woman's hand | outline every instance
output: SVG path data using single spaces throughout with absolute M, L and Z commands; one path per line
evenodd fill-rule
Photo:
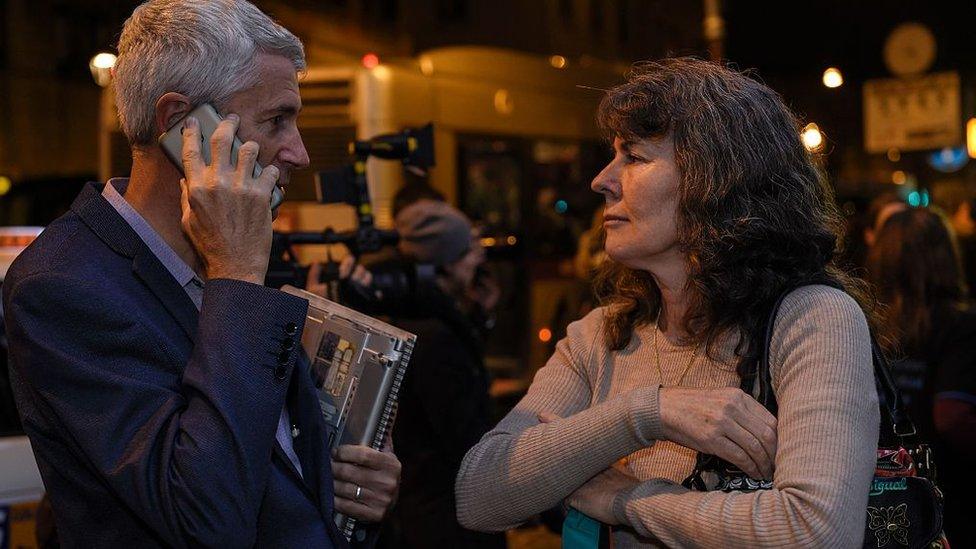
M 668 440 L 704 453 L 713 454 L 735 465 L 752 478 L 772 479 L 777 444 L 776 431 L 776 418 L 754 399 L 737 388 L 702 389 L 678 387 L 660 388 L 660 415 L 664 437 Z
M 624 491 L 629 490 L 640 483 L 637 479 L 611 466 L 588 481 L 581 486 L 566 499 L 567 504 L 590 517 L 603 523 L 612 525 L 620 523 L 613 514 L 613 503 L 618 494 Z

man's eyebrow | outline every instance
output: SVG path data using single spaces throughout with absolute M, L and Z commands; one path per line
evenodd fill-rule
M 261 113 L 262 116 L 282 115 L 290 115 L 299 113 L 301 110 L 301 106 L 289 105 L 281 105 L 266 110 Z
M 631 150 L 636 144 L 633 140 L 620 140 L 620 148 L 625 152 L 630 152 Z

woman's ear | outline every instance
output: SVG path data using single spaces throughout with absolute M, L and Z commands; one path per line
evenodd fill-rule
M 155 120 L 158 134 L 164 133 L 178 121 L 184 117 L 192 110 L 193 106 L 188 97 L 182 94 L 174 92 L 167 92 L 158 99 L 155 106 Z

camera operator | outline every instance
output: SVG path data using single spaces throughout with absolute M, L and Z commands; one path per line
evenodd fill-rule
M 408 261 L 435 266 L 436 284 L 417 293 L 411 305 L 397 308 L 392 323 L 417 335 L 417 342 L 401 389 L 397 420 L 393 432 L 394 446 L 403 465 L 400 499 L 392 514 L 393 526 L 385 531 L 380 543 L 387 547 L 416 548 L 441 547 L 492 548 L 505 546 L 504 534 L 484 534 L 465 530 L 457 523 L 454 500 L 454 481 L 464 454 L 490 427 L 488 390 L 489 380 L 483 361 L 482 335 L 466 313 L 476 271 L 484 261 L 484 252 L 471 234 L 471 224 L 464 214 L 445 202 L 422 199 L 403 208 L 395 218 L 396 229 L 400 234 L 399 251 Z

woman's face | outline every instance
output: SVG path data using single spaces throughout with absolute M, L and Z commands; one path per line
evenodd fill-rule
M 682 259 L 678 250 L 677 225 L 678 189 L 680 177 L 674 158 L 674 147 L 670 137 L 635 141 L 625 141 L 618 137 L 613 142 L 615 157 L 596 177 L 591 184 L 591 188 L 605 197 L 604 226 L 606 233 L 606 252 L 613 260 L 635 269 L 648 270 L 664 262 Z

